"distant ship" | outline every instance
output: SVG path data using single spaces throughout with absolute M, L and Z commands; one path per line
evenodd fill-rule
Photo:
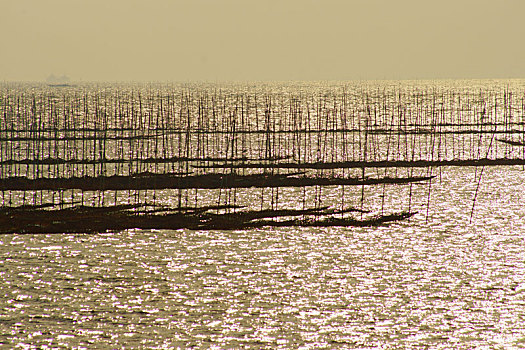
M 73 85 L 66 83 L 65 83 L 49 83 L 48 86 L 53 87 L 68 87 Z

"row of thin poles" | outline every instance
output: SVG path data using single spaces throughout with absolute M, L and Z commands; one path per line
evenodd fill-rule
M 26 92 L 8 91 L 2 99 L 0 136 L 3 141 L 2 156 L 3 161 L 56 159 L 85 161 L 82 167 L 66 166 L 71 176 L 102 175 L 108 172 L 112 160 L 128 160 L 128 164 L 119 161 L 111 169 L 114 174 L 137 173 L 159 167 L 162 163 L 143 163 L 140 159 L 153 158 L 263 158 L 290 157 L 298 162 L 363 160 L 365 146 L 370 160 L 459 159 L 477 159 L 493 133 L 500 133 L 523 141 L 523 96 L 516 97 L 511 91 L 480 93 L 477 97 L 469 93 L 421 91 L 408 94 L 364 91 L 359 97 L 346 92 L 331 95 L 283 96 L 231 93 L 216 91 L 151 91 L 147 94 L 116 90 L 55 95 L 48 92 L 37 96 Z M 517 150 L 506 143 L 493 148 L 489 157 L 510 156 Z M 59 163 L 45 167 L 43 162 L 33 171 L 57 171 Z
M 359 161 L 472 159 L 525 156 L 525 148 L 517 148 L 505 143 L 489 143 L 495 136 L 523 142 L 525 109 L 522 94 L 508 87 L 475 91 L 429 87 L 334 87 L 309 91 L 294 89 L 277 92 L 271 89 L 250 91 L 236 88 L 127 86 L 96 88 L 86 86 L 69 89 L 34 89 L 4 86 L 1 93 L 0 118 L 0 134 L 1 180 L 16 177 L 40 178 L 99 177 L 116 175 L 127 176 L 142 173 L 204 174 L 210 172 L 237 172 L 243 174 L 259 170 L 247 169 L 213 169 L 198 167 L 222 162 L 246 162 L 259 160 L 271 164 L 281 160 L 299 163 Z M 349 169 L 309 170 L 309 174 L 315 176 L 369 176 L 371 171 L 364 167 L 357 172 Z M 269 199 L 272 208 L 279 205 L 279 188 L 261 191 L 261 209 Z M 198 191 L 194 190 L 194 201 L 189 190 L 178 190 L 178 205 L 198 204 Z M 217 201 L 236 202 L 237 190 L 225 189 L 226 194 L 219 192 Z M 377 176 L 398 175 L 398 168 L 373 169 Z M 323 188 L 315 190 L 315 206 L 321 206 Z M 141 202 L 140 190 L 127 197 Z M 282 170 L 269 167 L 265 172 L 277 173 Z M 405 171 L 413 177 L 415 169 Z M 103 193 L 97 201 L 105 203 Z M 362 188 L 361 203 L 365 202 Z

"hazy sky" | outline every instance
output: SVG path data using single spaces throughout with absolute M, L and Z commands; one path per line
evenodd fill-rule
M 204 0 L 0 0 L 0 80 L 45 80 L 50 74 L 70 76 L 72 80 L 103 81 L 330 80 L 373 79 L 479 78 L 525 78 L 525 0 Z

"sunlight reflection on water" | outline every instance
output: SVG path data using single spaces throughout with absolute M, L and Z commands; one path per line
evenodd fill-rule
M 525 348 L 525 205 L 525 169 L 516 167 L 487 167 L 484 171 L 471 221 L 473 201 L 480 169 L 447 167 L 430 170 L 437 177 L 430 183 L 364 189 L 364 207 L 375 213 L 404 210 L 418 211 L 417 215 L 404 222 L 369 228 L 335 227 L 313 228 L 283 228 L 229 231 L 189 231 L 130 230 L 92 235 L 0 235 L 0 345 L 7 347 L 131 348 L 339 348 Z M 323 187 L 322 203 L 315 203 L 317 189 L 280 189 L 280 207 L 300 209 L 318 204 L 337 208 L 360 205 L 361 191 L 347 185 L 343 204 L 339 187 Z M 448 159 L 456 158 L 465 151 L 488 154 L 489 135 L 443 136 L 443 143 L 448 140 Z M 259 209 L 262 192 L 267 203 L 271 190 L 237 189 L 238 201 Z M 412 141 L 421 145 L 411 156 L 426 158 L 434 149 L 425 132 Z M 200 204 L 217 204 L 218 190 L 198 190 L 190 193 Z M 288 109 L 290 87 L 268 86 L 281 105 L 280 112 Z M 370 98 L 380 98 L 381 82 L 364 98 L 359 98 L 351 109 L 358 117 Z M 260 156 L 265 144 L 261 135 L 255 134 L 247 155 L 256 158 Z M 157 202 L 177 206 L 179 200 L 172 190 L 158 190 Z M 339 142 L 348 142 L 348 151 L 361 152 L 361 133 L 350 134 Z M 367 170 L 367 174 L 408 176 L 410 169 Z M 419 98 L 417 83 L 407 81 L 408 86 L 417 85 L 405 91 L 409 105 Z M 499 151 L 491 155 L 521 156 L 521 151 L 500 145 Z M 477 116 L 478 86 L 471 85 L 471 92 L 473 118 Z M 398 146 L 396 156 L 403 156 L 403 137 L 401 132 L 387 148 Z M 379 157 L 387 134 L 377 134 L 373 142 Z M 309 146 L 309 153 L 300 157 L 310 161 L 317 161 L 316 147 Z M 26 192 L 2 197 L 3 201 L 26 200 Z M 108 147 L 111 156 L 118 156 L 126 142 Z M 394 93 L 385 108 L 401 108 Z M 32 142 L 17 155 L 23 157 L 34 151 Z M 209 139 L 219 145 L 227 144 L 226 138 L 213 136 Z M 210 155 L 219 156 L 224 147 L 210 147 Z M 332 147 L 336 160 L 344 159 L 338 147 Z M 455 94 L 446 92 L 444 101 L 455 101 Z M 305 134 L 296 135 L 300 142 L 312 141 Z M 61 151 L 73 158 L 75 146 Z M 428 169 L 418 169 L 413 175 L 427 175 Z M 510 85 L 522 92 L 522 83 L 517 81 Z M 423 86 L 427 100 L 432 96 L 428 86 Z M 129 201 L 129 192 L 114 200 Z M 184 206 L 191 201 L 187 190 Z M 354 171 L 344 170 L 341 175 L 348 176 Z M 511 116 L 521 123 L 517 112 Z M 498 120 L 508 115 L 498 112 Z M 24 120 L 12 117 L 15 124 Z
M 352 347 L 370 348 L 386 346 L 470 348 L 479 347 L 522 347 L 525 341 L 525 264 L 522 181 L 525 175 L 520 167 L 506 168 L 486 168 L 472 224 L 469 220 L 473 194 L 471 169 L 444 169 L 441 182 L 434 182 L 428 224 L 424 210 L 410 221 L 376 228 L 298 228 L 240 231 L 131 231 L 96 235 L 7 235 L 0 237 L 1 291 L 0 340 L 8 347 L 25 345 L 83 347 L 101 346 L 158 347 L 227 347 L 316 348 Z M 426 197 L 419 200 L 424 208 Z

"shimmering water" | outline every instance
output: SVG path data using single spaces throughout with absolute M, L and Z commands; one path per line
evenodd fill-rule
M 425 194 L 413 199 L 421 212 L 409 221 L 376 228 L 264 229 L 249 231 L 132 231 L 94 235 L 0 235 L 0 342 L 7 348 L 52 347 L 101 348 L 141 347 L 148 348 L 191 347 L 244 348 L 520 348 L 525 346 L 525 192 L 523 186 L 525 171 L 520 167 L 492 167 L 484 170 L 472 222 L 470 216 L 476 183 L 475 168 L 444 168 L 433 183 L 427 216 Z

